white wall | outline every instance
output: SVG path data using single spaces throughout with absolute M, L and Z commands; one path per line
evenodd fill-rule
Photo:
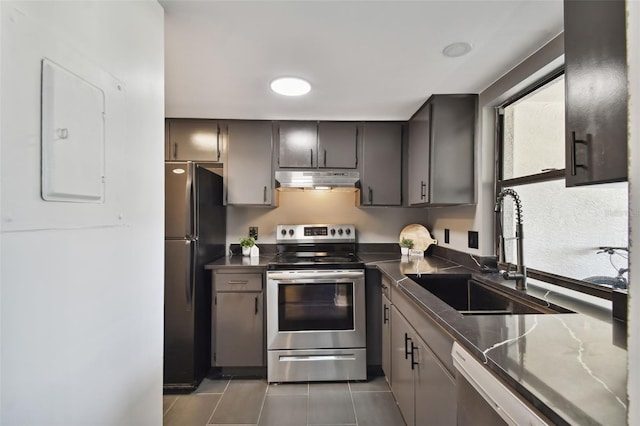
M 161 425 L 162 419 L 163 287 L 163 159 L 164 119 L 163 10 L 155 1 L 117 2 L 1 2 L 0 9 L 2 42 L 1 57 L 0 174 L 1 230 L 1 330 L 0 425 Z M 51 203 L 40 200 L 40 60 L 45 56 L 85 77 L 94 78 L 106 93 L 106 200 L 104 204 Z M 122 84 L 119 91 L 109 84 L 116 81 Z
M 629 91 L 629 154 L 630 163 L 629 174 L 629 195 L 630 205 L 629 220 L 630 234 L 629 238 L 630 254 L 630 282 L 637 285 L 631 284 L 629 293 L 628 354 L 629 365 L 628 369 L 629 425 L 640 425 L 640 361 L 640 306 L 640 259 L 640 245 L 634 244 L 634 240 L 640 238 L 640 122 L 640 58 L 640 1 L 627 1 L 627 43 Z
M 248 226 L 259 226 L 259 243 L 275 243 L 275 228 L 277 224 L 321 223 L 334 224 L 355 224 L 359 243 L 397 243 L 399 235 L 403 227 L 412 223 L 426 223 L 426 210 L 422 208 L 359 208 L 355 206 L 355 194 L 351 192 L 281 192 L 279 196 L 279 207 L 272 209 L 257 207 L 229 207 L 227 213 L 227 244 L 238 243 L 239 237 L 248 235 Z

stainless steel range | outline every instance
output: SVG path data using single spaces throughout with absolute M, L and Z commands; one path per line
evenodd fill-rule
M 268 382 L 353 380 L 366 380 L 365 280 L 364 265 L 355 255 L 356 241 L 354 225 L 278 225 L 276 239 L 278 250 L 276 260 L 268 265 L 267 278 L 267 344 Z

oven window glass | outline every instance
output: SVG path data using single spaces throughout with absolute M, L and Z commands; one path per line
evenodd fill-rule
M 279 331 L 303 331 L 326 330 L 354 330 L 353 301 L 353 283 L 327 283 L 293 284 L 279 284 L 278 293 L 278 303 Z

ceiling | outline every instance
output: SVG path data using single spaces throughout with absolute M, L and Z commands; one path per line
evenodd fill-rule
M 165 11 L 165 93 L 167 117 L 261 119 L 371 120 L 407 120 L 432 93 L 479 93 L 563 30 L 563 0 L 383 1 L 364 0 L 356 1 L 201 1 L 159 0 Z M 308 95 L 295 98 L 278 95 L 269 90 L 269 81 L 280 76 L 297 76 L 309 80 L 313 87 Z M 461 41 L 471 43 L 474 49 L 465 56 L 454 58 L 442 56 L 444 46 Z

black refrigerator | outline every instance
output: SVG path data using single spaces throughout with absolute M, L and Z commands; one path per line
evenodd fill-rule
M 222 177 L 193 162 L 166 162 L 165 167 L 165 281 L 164 326 L 164 392 L 185 392 L 195 389 L 210 369 L 211 337 L 211 295 L 212 287 L 210 274 L 203 266 L 225 255 L 226 213 L 223 204 L 223 186 Z

